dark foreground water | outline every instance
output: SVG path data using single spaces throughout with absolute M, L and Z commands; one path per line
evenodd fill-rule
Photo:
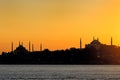
M 0 65 L 0 80 L 120 80 L 120 66 L 118 65 Z

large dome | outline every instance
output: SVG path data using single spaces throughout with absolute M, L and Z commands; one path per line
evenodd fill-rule
M 90 43 L 93 45 L 100 45 L 101 43 L 100 44 L 99 40 L 94 40 Z
M 23 47 L 21 44 L 20 46 L 18 46 L 14 52 L 14 53 L 19 54 L 24 54 L 28 53 L 28 50 L 24 48 L 26 47 Z

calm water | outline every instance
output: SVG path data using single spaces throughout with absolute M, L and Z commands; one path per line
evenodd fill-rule
M 0 65 L 0 80 L 120 80 L 120 66 L 118 65 Z

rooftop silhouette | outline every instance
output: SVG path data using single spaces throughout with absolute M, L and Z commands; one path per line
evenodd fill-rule
M 13 43 L 12 41 L 11 48 L 11 52 L 2 52 L 2 55 L 0 55 L 0 63 L 3 64 L 120 64 L 120 47 L 118 46 L 113 45 L 113 39 L 111 38 L 110 42 L 111 44 L 109 45 L 103 44 L 99 41 L 98 37 L 97 39 L 93 38 L 93 39 L 90 43 L 85 45 L 85 48 L 82 48 L 82 40 L 80 37 L 80 48 L 72 48 L 64 50 L 59 50 L 51 51 L 48 49 L 42 50 L 42 44 L 40 44 L 40 51 L 34 51 L 34 46 L 29 40 L 29 50 L 28 50 L 23 46 L 23 42 L 21 45 L 19 41 L 19 45 L 14 51 L 13 48 Z M 31 45 L 32 47 L 32 52 L 31 49 Z

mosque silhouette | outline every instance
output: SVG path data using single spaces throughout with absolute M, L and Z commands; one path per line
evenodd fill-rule
M 0 64 L 89 64 L 87 65 L 92 64 L 120 64 L 120 47 L 118 46 L 113 45 L 113 40 L 111 36 L 110 45 L 103 44 L 99 41 L 98 37 L 97 39 L 93 38 L 93 39 L 90 43 L 85 45 L 85 48 L 82 48 L 82 40 L 80 37 L 80 48 L 72 48 L 64 50 L 59 50 L 51 51 L 48 49 L 46 49 L 42 50 L 42 44 L 40 44 L 40 51 L 34 51 L 34 47 L 33 43 L 32 46 L 30 41 L 29 42 L 29 50 L 28 50 L 22 45 L 24 44 L 19 42 L 19 46 L 14 50 L 13 46 L 14 46 L 12 41 L 11 47 L 11 51 L 9 52 L 2 52 L 2 54 L 0 56 Z M 32 47 L 32 50 L 31 48 Z

